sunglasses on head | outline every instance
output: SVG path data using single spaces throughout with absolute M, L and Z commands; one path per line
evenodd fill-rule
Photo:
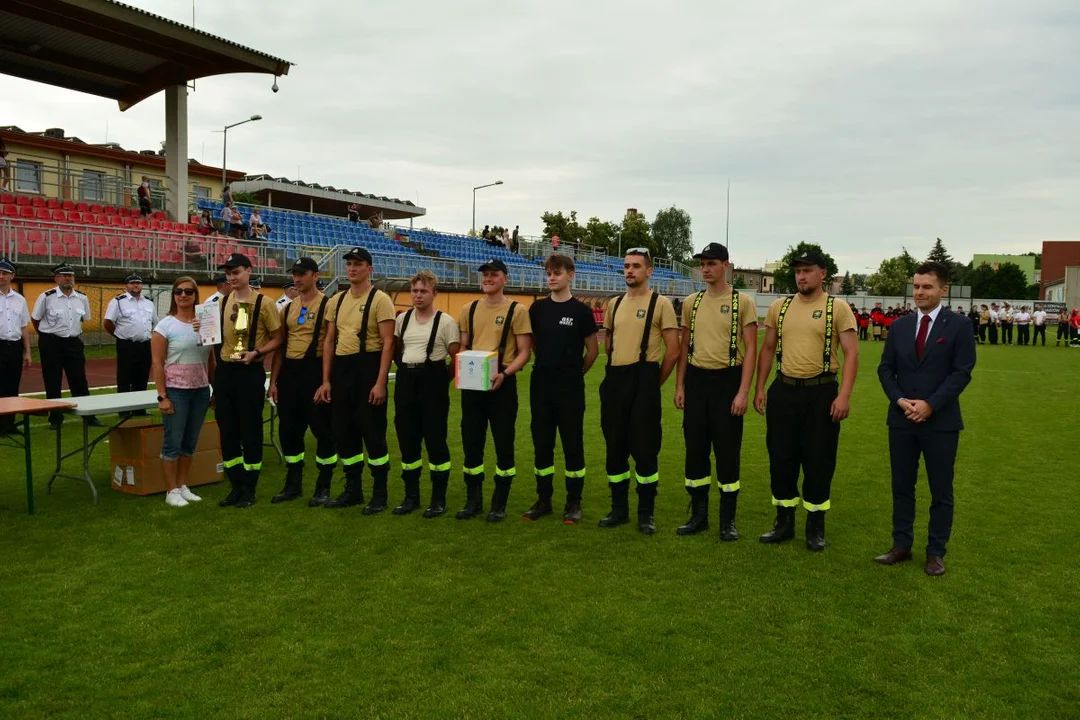
M 193 288 L 174 288 L 173 293 L 174 296 L 194 296 L 197 291 Z
M 637 247 L 635 248 L 631 248 L 626 251 L 627 254 L 634 254 L 647 256 L 651 256 L 650 252 L 647 248 L 641 247 Z

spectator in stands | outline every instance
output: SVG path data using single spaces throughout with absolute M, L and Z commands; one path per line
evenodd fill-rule
M 233 235 L 239 238 L 247 234 L 248 230 L 248 225 L 244 222 L 243 217 L 239 210 L 231 203 L 222 207 L 221 216 L 224 223 L 224 233 L 227 235 Z
M 512 252 L 512 248 L 511 237 L 508 229 L 504 229 L 502 236 L 502 244 L 507 250 Z
M 201 213 L 198 224 L 198 233 L 205 236 L 213 233 L 215 229 L 213 225 L 213 220 L 209 209 L 204 209 Z
M 513 231 L 511 239 L 512 241 L 512 251 L 516 253 L 518 248 L 519 232 L 519 227 L 520 226 L 516 225 Z
M 0 138 L 0 189 L 9 189 L 10 181 L 10 171 L 8 163 L 6 159 L 8 152 L 6 144 L 2 138 Z
M 359 213 L 357 205 L 354 203 L 348 206 L 347 217 L 350 222 L 358 222 L 359 218 Z
M 150 197 L 150 186 L 148 176 L 144 175 L 137 191 L 138 201 L 141 214 L 144 217 L 150 215 L 152 212 Z
M 164 433 L 161 455 L 163 474 L 168 491 L 165 500 L 169 506 L 182 507 L 202 499 L 188 489 L 187 483 L 192 461 L 210 401 L 210 382 L 214 373 L 214 360 L 209 345 L 202 345 L 199 340 L 195 308 L 199 301 L 198 285 L 191 277 L 180 277 L 173 284 L 169 314 L 154 326 L 151 342 L 153 379 L 156 386 Z
M 370 226 L 374 229 L 381 229 L 383 222 L 383 218 L 381 212 L 376 212 L 369 218 L 369 222 Z
M 485 225 L 481 234 L 482 239 L 486 241 L 490 239 L 490 234 L 491 234 L 489 225 Z
M 258 208 L 254 208 L 249 218 L 249 230 L 248 237 L 254 239 L 265 239 L 268 232 L 267 226 L 263 223 L 260 212 Z
M 223 189 L 222 196 L 222 201 L 223 205 L 228 205 L 232 203 L 232 195 L 231 186 L 228 184 L 226 184 Z

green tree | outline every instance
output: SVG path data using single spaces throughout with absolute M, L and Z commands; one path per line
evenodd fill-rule
M 853 285 L 856 291 L 865 291 L 867 288 L 868 275 L 861 273 L 857 273 L 852 276 Z
M 791 260 L 810 251 L 814 251 L 822 254 L 828 264 L 827 275 L 825 282 L 827 285 L 839 270 L 835 262 L 831 256 L 823 251 L 820 245 L 803 241 L 793 247 L 789 246 L 788 250 L 780 262 L 780 266 L 774 272 L 774 288 L 777 293 L 791 293 L 795 291 L 794 275 L 789 265 Z
M 601 220 L 594 216 L 589 219 L 585 227 L 584 243 L 602 248 L 609 254 L 613 255 L 617 254 L 617 248 L 620 229 L 617 224 Z
M 854 283 L 851 276 L 850 271 L 846 272 L 842 281 L 840 291 L 842 295 L 852 295 L 856 292 Z
M 907 278 L 910 280 L 920 264 L 907 250 L 904 246 L 901 255 L 897 257 L 901 261 L 906 272 Z
M 988 296 L 1006 299 L 1022 299 L 1027 297 L 1028 284 L 1026 276 L 1022 269 L 1015 263 L 1002 263 L 994 273 L 994 288 L 996 292 Z
M 1036 284 L 1029 285 L 1026 292 L 1025 299 L 1030 300 L 1036 300 L 1038 299 L 1041 287 L 1039 283 L 1034 283 Z
M 913 275 L 908 270 L 908 264 L 903 255 L 881 261 L 877 271 L 870 275 L 868 282 L 870 292 L 875 295 L 901 295 Z
M 995 290 L 995 271 L 988 263 L 982 263 L 976 267 L 969 267 L 966 272 L 965 284 L 971 285 L 971 293 L 973 298 L 979 297 L 983 298 L 992 297 L 996 297 Z
M 647 248 L 654 258 L 658 257 L 657 248 L 651 234 L 651 227 L 643 214 L 636 212 L 625 217 L 619 231 L 619 239 L 623 254 L 630 248 L 641 247 Z
M 691 224 L 690 215 L 684 210 L 672 206 L 658 212 L 652 224 L 652 236 L 659 256 L 686 263 L 690 261 L 693 250 Z
M 577 212 L 572 210 L 567 216 L 561 211 L 554 213 L 548 211 L 542 214 L 541 218 L 544 224 L 543 237 L 548 240 L 555 236 L 559 237 L 561 243 L 575 244 L 583 241 L 585 234 L 585 229 L 577 222 Z
M 734 280 L 731 288 L 738 290 L 743 290 L 747 289 L 746 283 L 744 277 L 741 275 L 737 275 Z
M 960 285 L 965 284 L 963 280 L 966 273 L 966 269 L 964 265 L 958 262 L 949 254 L 940 238 L 936 238 L 936 241 L 927 257 L 927 261 L 943 263 L 950 271 L 950 285 Z

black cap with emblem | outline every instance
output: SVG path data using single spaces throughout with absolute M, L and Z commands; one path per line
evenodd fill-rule
M 492 259 L 479 266 L 478 270 L 481 272 L 493 270 L 503 272 L 504 274 L 508 274 L 508 269 L 505 263 L 499 259 Z
M 309 257 L 300 257 L 291 265 L 291 272 L 295 274 L 300 274 L 306 272 L 319 272 L 319 266 L 313 258 Z
M 230 257 L 218 268 L 227 270 L 239 267 L 252 268 L 252 263 L 248 257 L 240 253 L 232 253 Z
M 373 258 L 370 252 L 366 248 L 357 246 L 352 248 L 342 256 L 344 260 L 358 260 L 373 264 Z
M 789 267 L 793 267 L 797 265 L 815 265 L 824 269 L 828 269 L 828 264 L 821 252 L 810 250 L 801 255 L 792 259 L 789 263 Z
M 693 259 L 699 260 L 706 259 L 713 259 L 725 262 L 729 260 L 729 255 L 728 250 L 723 244 L 713 242 L 705 246 L 701 252 L 693 255 Z

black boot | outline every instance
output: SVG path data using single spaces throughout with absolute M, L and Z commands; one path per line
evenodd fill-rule
M 281 492 L 274 496 L 271 501 L 272 505 L 292 500 L 298 497 L 302 494 L 302 481 L 304 464 L 300 463 L 288 465 L 284 486 Z
M 387 509 L 388 505 L 388 491 L 387 487 L 388 469 L 388 465 L 384 465 L 372 467 L 372 476 L 373 480 L 371 501 L 363 509 L 362 513 L 365 515 L 373 515 L 381 512 Z
M 446 494 L 449 478 L 449 471 L 434 471 L 431 473 L 432 489 L 431 501 L 423 516 L 425 518 L 436 518 L 446 513 Z
M 566 493 L 566 503 L 564 509 L 563 520 L 563 524 L 573 525 L 581 522 L 582 518 L 581 500 L 583 491 L 584 482 L 584 478 L 578 477 L 569 477 L 565 479 Z
M 607 528 L 616 527 L 628 523 L 629 517 L 628 495 L 629 491 L 629 479 L 616 483 L 609 483 L 611 495 L 611 509 L 608 515 L 601 519 L 598 524 L 599 527 Z
M 244 488 L 240 498 L 234 506 L 239 509 L 249 508 L 256 503 L 256 488 L 259 477 L 259 470 L 244 470 L 245 477 Z
M 326 503 L 325 508 L 330 509 L 346 508 L 362 504 L 365 500 L 362 485 L 363 465 L 357 464 L 345 467 L 345 489 L 337 498 Z
M 685 536 L 699 533 L 709 528 L 709 485 L 688 488 L 691 500 L 691 516 L 685 524 L 677 528 L 676 534 Z
M 242 496 L 244 489 L 244 470 L 242 465 L 236 465 L 225 469 L 225 474 L 230 483 L 230 491 L 225 498 L 219 501 L 219 507 L 228 507 L 235 506 Z
M 772 529 L 759 537 L 759 541 L 766 544 L 777 543 L 792 539 L 794 536 L 794 529 L 795 507 L 787 507 L 777 506 L 777 512 Z
M 512 481 L 512 477 L 496 477 L 494 489 L 491 504 L 491 510 L 487 517 L 487 522 L 500 522 L 506 518 L 506 508 L 511 488 Z
M 639 501 L 638 510 L 638 520 L 639 532 L 646 535 L 656 534 L 657 530 L 654 520 L 654 511 L 655 499 L 657 492 L 657 486 L 656 482 L 643 484 L 639 482 L 637 488 L 637 492 Z
M 738 494 L 738 490 L 730 492 L 720 492 L 720 539 L 724 541 L 737 541 L 739 537 L 735 522 Z
M 522 520 L 532 522 L 552 513 L 551 499 L 553 494 L 553 484 L 551 475 L 542 476 L 536 475 L 537 500 L 529 510 L 522 514 Z
M 317 479 L 314 493 L 308 504 L 309 507 L 321 507 L 326 505 L 331 499 L 330 492 L 334 467 L 333 465 L 319 465 L 319 473 Z
M 405 497 L 401 504 L 394 508 L 392 512 L 396 515 L 407 515 L 418 509 L 420 505 L 419 470 L 407 471 L 408 475 L 403 477 L 403 483 L 405 487 Z
M 815 551 L 820 551 L 824 550 L 826 546 L 825 535 L 825 511 L 815 511 L 807 513 L 806 526 L 806 546 L 808 550 Z
M 483 503 L 482 499 L 484 475 L 465 475 L 465 480 L 467 495 L 466 505 L 462 510 L 458 511 L 455 517 L 460 520 L 470 519 L 483 512 Z

